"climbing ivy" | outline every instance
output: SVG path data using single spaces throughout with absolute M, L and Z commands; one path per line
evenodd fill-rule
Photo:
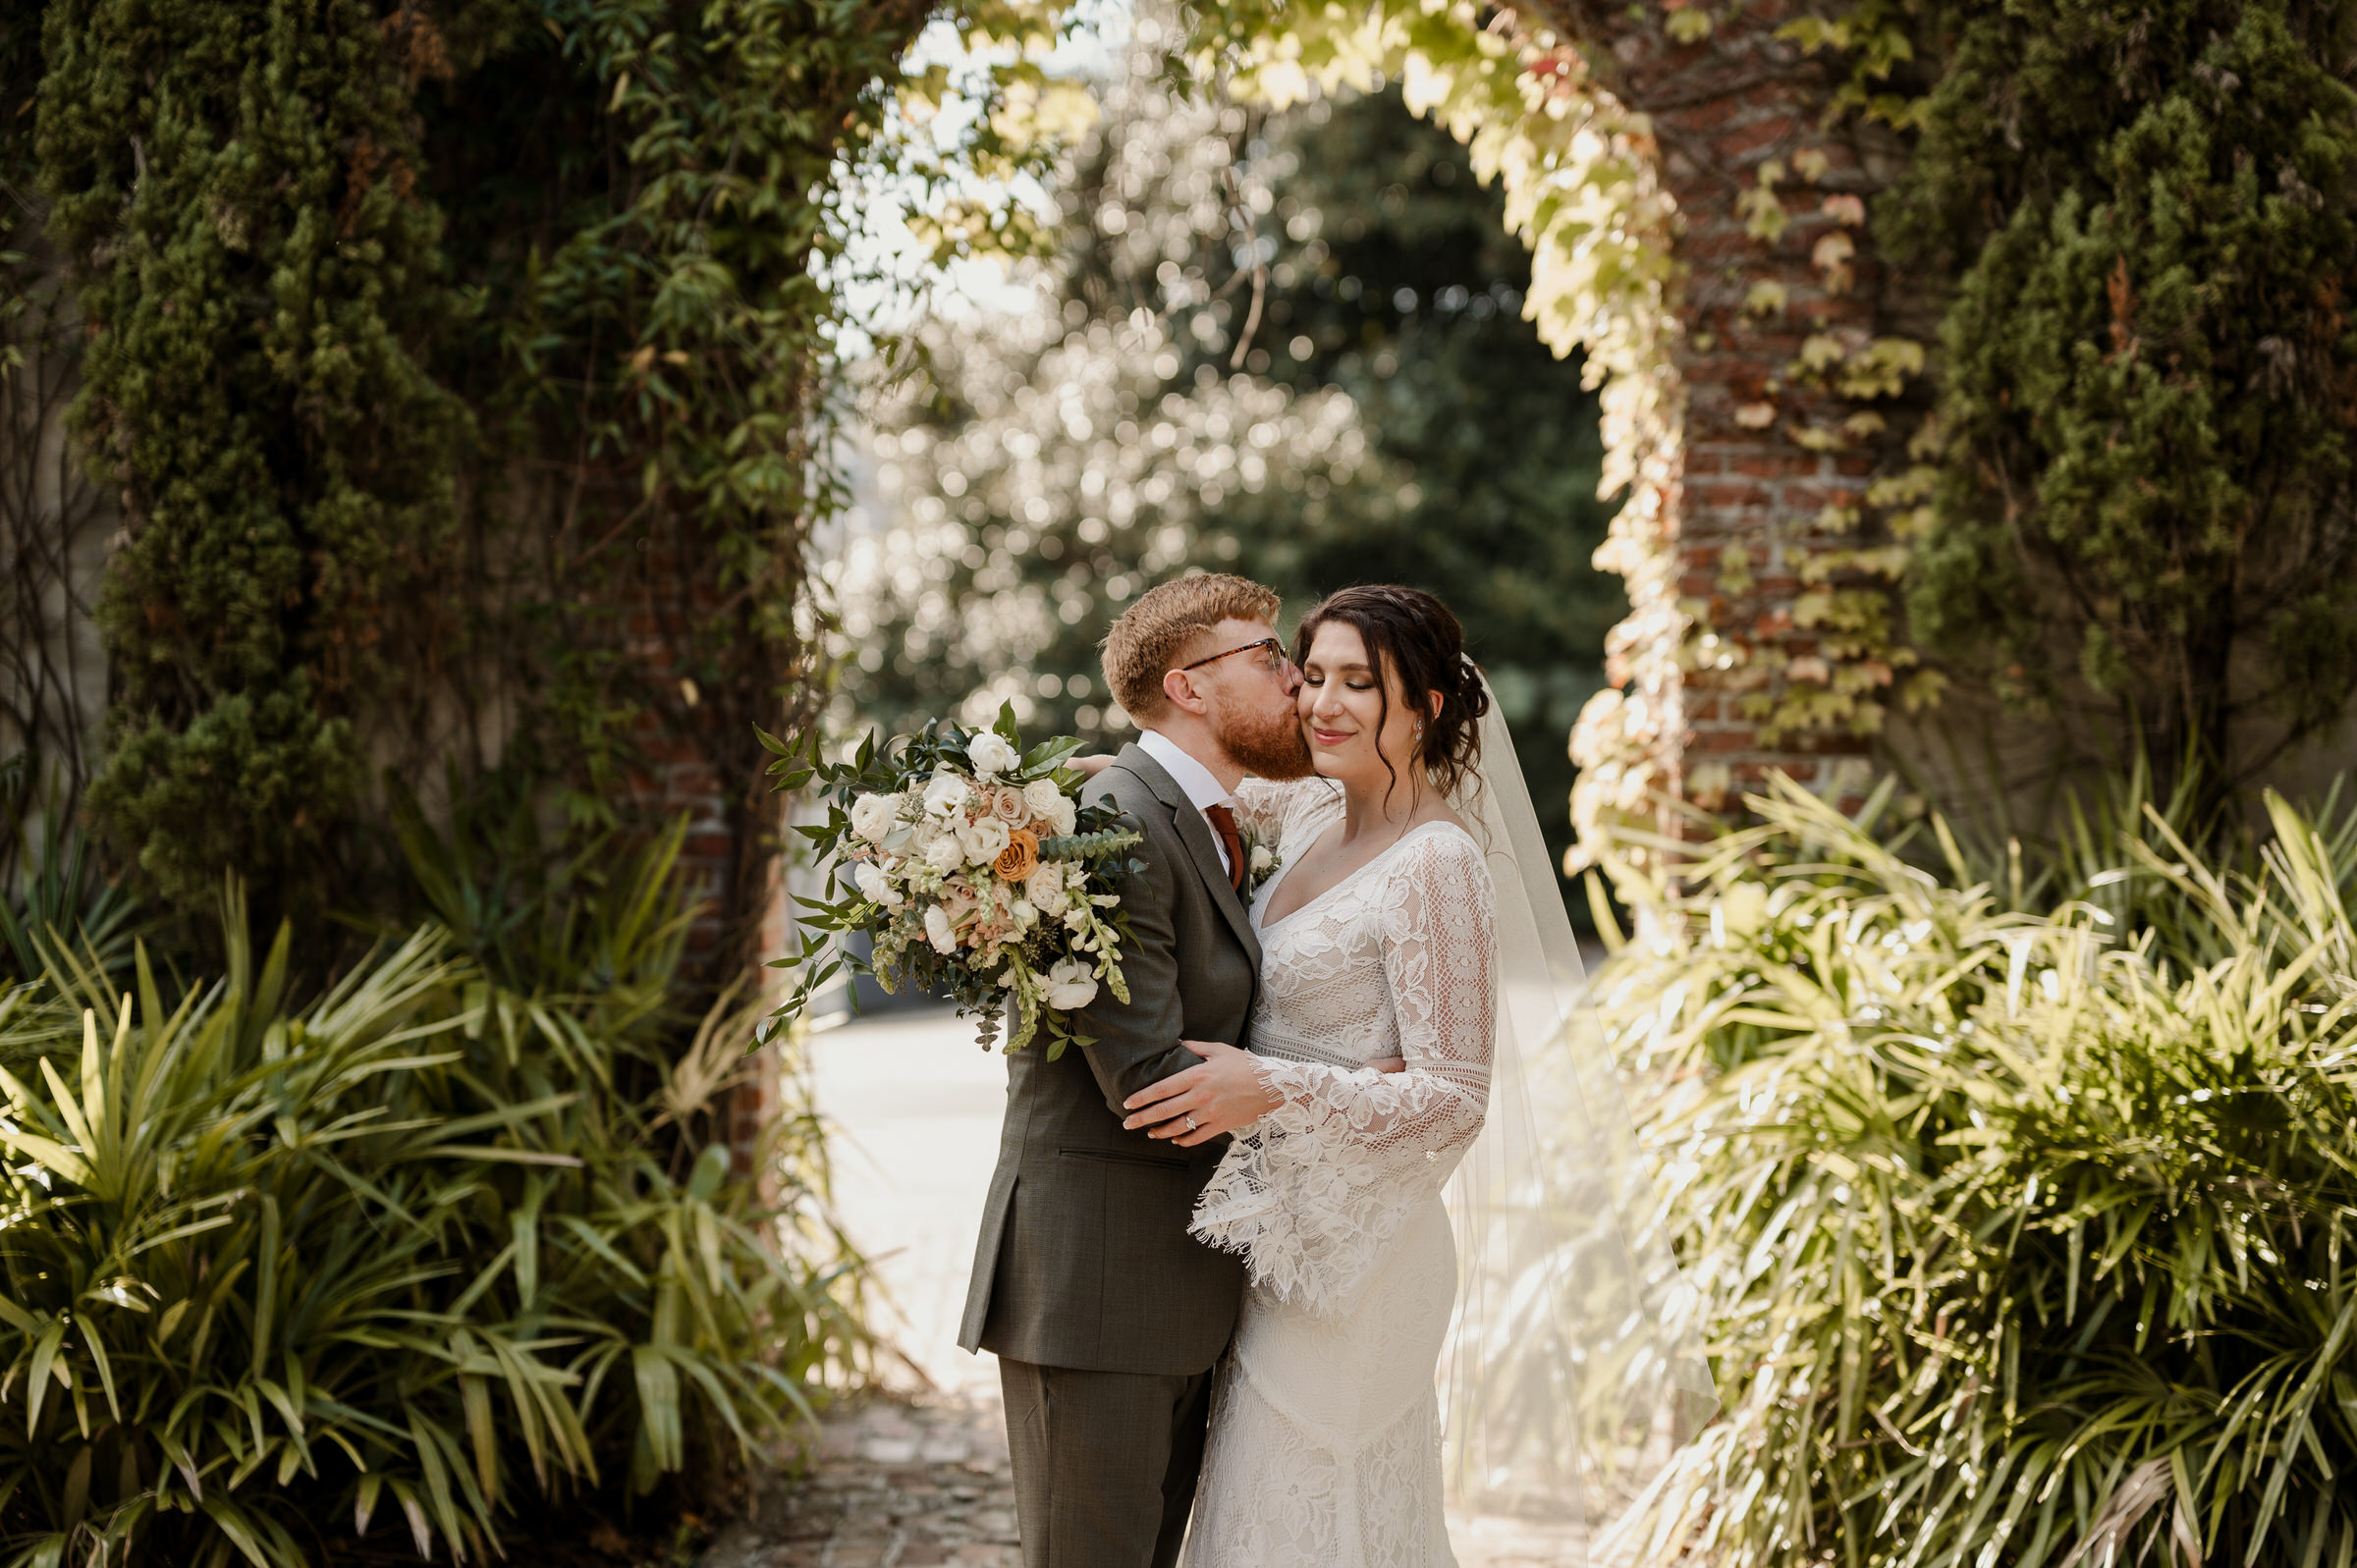
M 849 170 L 889 156 L 897 104 L 933 84 L 905 64 L 911 40 L 936 22 L 995 48 L 975 130 L 948 152 L 1019 170 L 1025 139 L 1010 128 L 1064 8 L 1050 0 L 47 0 L 39 64 L 37 170 L 91 330 L 74 432 L 124 514 L 102 610 L 113 680 L 107 763 L 89 797 L 95 822 L 172 901 L 206 901 L 233 866 L 266 905 L 311 910 L 364 894 L 385 807 L 379 768 L 417 787 L 498 774 L 608 818 L 694 794 L 715 801 L 730 857 L 712 891 L 738 936 L 765 894 L 775 797 L 753 790 L 752 722 L 790 723 L 813 681 L 801 582 L 806 532 L 837 496 L 823 460 Z

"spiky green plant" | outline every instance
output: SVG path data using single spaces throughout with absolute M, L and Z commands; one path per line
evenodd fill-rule
M 157 1562 L 288 1568 L 331 1556 L 338 1539 L 393 1532 L 423 1555 L 484 1560 L 519 1524 L 597 1489 L 636 1493 L 689 1471 L 706 1478 L 786 1429 L 820 1374 L 857 1335 L 833 1284 L 844 1260 L 831 1232 L 795 1221 L 807 1194 L 791 1188 L 781 1213 L 732 1170 L 729 1150 L 679 1136 L 718 1079 L 716 1038 L 742 1052 L 754 1014 L 718 1012 L 670 1071 L 640 1071 L 665 1030 L 681 905 L 666 843 L 620 864 L 618 908 L 580 913 L 572 929 L 603 933 L 604 966 L 519 992 L 435 927 L 414 931 L 305 1002 L 292 1000 L 286 931 L 256 968 L 234 898 L 224 924 L 228 974 L 174 998 L 139 951 L 130 995 L 118 995 L 100 966 L 50 944 L 44 972 L 0 992 L 0 1140 L 12 1157 L 0 1179 L 0 1560 L 15 1568 Z
M 2150 804 L 2063 854 L 2047 902 L 2017 908 L 1937 821 L 1926 828 L 1935 872 L 1786 782 L 1754 804 L 1759 825 L 1722 837 L 1679 891 L 1624 879 L 1645 919 L 1600 979 L 1601 1013 L 1626 1062 L 1669 1089 L 1649 1112 L 1693 1278 L 1706 1297 L 1727 1413 L 1670 1472 L 1629 1525 L 1648 1561 L 2040 1568 L 2161 1558 L 2343 1568 L 2357 1555 L 2357 944 L 2349 918 L 2357 840 L 2344 814 L 2305 815 L 2270 797 L 2271 839 L 2237 866 L 2209 866 Z

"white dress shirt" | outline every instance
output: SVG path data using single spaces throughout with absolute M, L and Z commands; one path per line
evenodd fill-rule
M 1202 763 L 1158 731 L 1143 729 L 1137 742 L 1173 779 L 1199 812 L 1213 805 L 1234 806 L 1234 797 Z M 1224 868 L 1233 879 L 1233 871 L 1223 837 L 1206 817 L 1205 822 Z

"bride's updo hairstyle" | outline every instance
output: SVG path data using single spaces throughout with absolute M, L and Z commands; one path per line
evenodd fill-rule
M 1439 598 L 1419 588 L 1394 585 L 1348 587 L 1329 595 L 1309 612 L 1297 628 L 1292 662 L 1304 665 L 1318 629 L 1331 622 L 1356 629 L 1374 666 L 1383 702 L 1378 727 L 1388 725 L 1390 680 L 1396 676 L 1403 692 L 1422 710 L 1424 693 L 1438 692 L 1442 700 L 1437 714 L 1425 720 L 1416 758 L 1434 788 L 1445 796 L 1452 793 L 1479 762 L 1479 723 L 1491 704 L 1479 669 L 1464 652 L 1461 623 Z

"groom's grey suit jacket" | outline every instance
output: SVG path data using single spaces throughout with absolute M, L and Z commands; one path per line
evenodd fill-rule
M 1118 888 L 1132 932 L 1120 960 L 1131 1000 L 1124 1005 L 1105 991 L 1073 1023 L 1096 1042 L 1049 1061 L 1041 1042 L 1009 1055 L 1010 1089 L 999 1159 L 990 1182 L 959 1345 L 1037 1365 L 1106 1372 L 1190 1376 L 1209 1369 L 1233 1338 L 1243 1279 L 1241 1260 L 1199 1243 L 1186 1231 L 1195 1200 L 1219 1161 L 1224 1138 L 1187 1150 L 1123 1128 L 1123 1101 L 1139 1089 L 1196 1063 L 1181 1037 L 1244 1046 L 1261 954 L 1244 906 L 1231 886 L 1210 830 L 1181 788 L 1143 749 L 1130 744 L 1089 784 L 1088 799 L 1110 798 L 1146 839 L 1132 857 L 1145 865 Z

